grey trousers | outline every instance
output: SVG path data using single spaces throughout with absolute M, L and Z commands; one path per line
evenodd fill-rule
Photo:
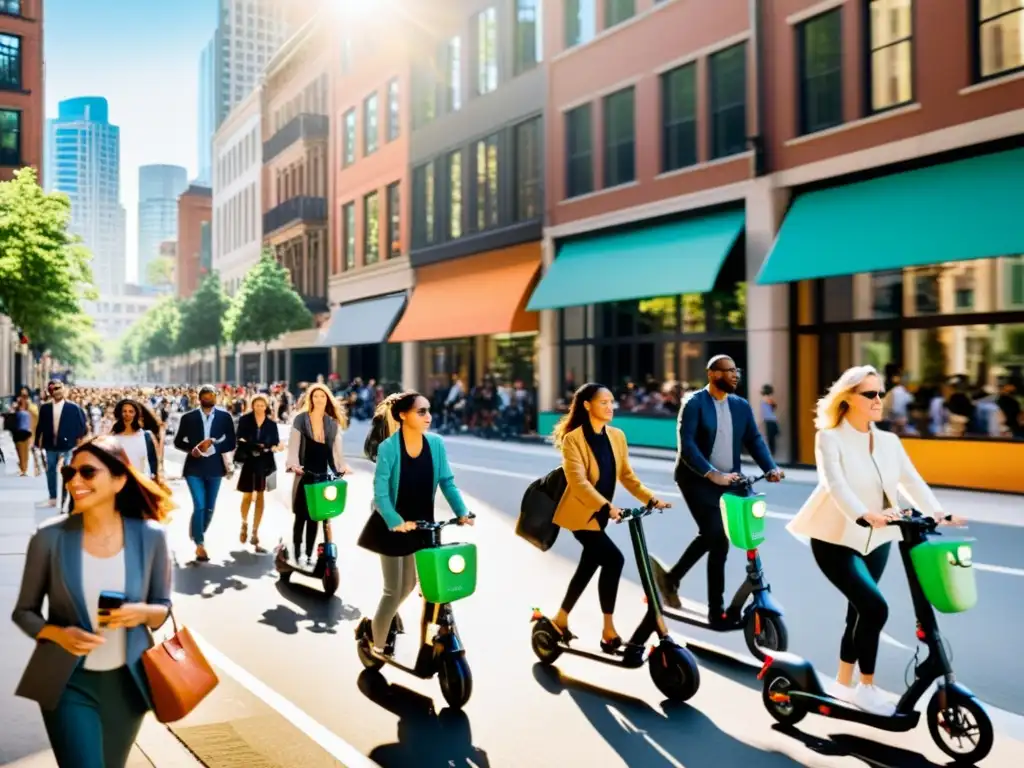
M 391 623 L 405 599 L 413 592 L 417 581 L 416 569 L 414 556 L 394 557 L 381 555 L 381 562 L 383 577 L 383 593 L 372 622 L 372 635 L 374 648 L 383 649 Z

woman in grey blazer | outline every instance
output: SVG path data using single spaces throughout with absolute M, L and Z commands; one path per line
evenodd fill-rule
M 15 693 L 39 703 L 53 751 L 61 768 L 123 768 L 152 699 L 140 658 L 154 644 L 149 631 L 161 626 L 169 614 L 171 602 L 171 561 L 163 521 L 172 507 L 169 496 L 152 481 L 135 471 L 115 437 L 102 436 L 82 444 L 62 471 L 66 488 L 74 499 L 76 513 L 43 523 L 29 543 L 20 593 L 11 618 L 37 645 Z M 118 593 L 124 600 L 122 607 L 100 613 L 98 602 L 101 592 Z M 47 615 L 43 614 L 44 598 L 48 603 Z

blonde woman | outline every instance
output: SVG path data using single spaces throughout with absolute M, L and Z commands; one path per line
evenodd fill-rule
M 888 617 L 888 606 L 877 584 L 887 563 L 891 542 L 900 538 L 899 528 L 886 526 L 901 515 L 898 496 L 902 492 L 915 508 L 934 518 L 943 519 L 942 506 L 912 464 L 899 437 L 874 426 L 883 417 L 883 382 L 872 366 L 858 366 L 845 371 L 817 404 L 816 462 L 819 481 L 815 490 L 788 527 L 790 533 L 810 538 L 812 555 L 822 572 L 849 602 L 836 682 L 828 693 L 878 715 L 891 715 L 895 708 L 873 682 L 881 633 Z M 860 683 L 852 688 L 854 668 L 859 665 Z M 963 525 L 959 518 L 949 517 L 945 524 Z
M 293 511 L 295 518 L 293 531 L 294 559 L 299 562 L 304 538 L 306 565 L 312 565 L 316 534 L 317 522 L 310 518 L 304 490 L 305 485 L 322 482 L 327 478 L 329 470 L 339 476 L 349 471 L 343 453 L 342 431 L 348 426 L 344 410 L 338 404 L 326 386 L 318 383 L 310 386 L 300 410 L 294 419 L 288 445 L 287 469 L 296 475 L 293 487 Z

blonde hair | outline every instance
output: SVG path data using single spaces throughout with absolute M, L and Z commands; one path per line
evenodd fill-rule
M 820 430 L 834 428 L 840 424 L 849 408 L 848 399 L 852 392 L 869 376 L 881 377 L 877 370 L 872 366 L 868 365 L 850 367 L 832 384 L 824 396 L 817 401 L 815 427 Z
M 255 393 L 250 399 L 248 405 L 249 411 L 253 411 L 255 402 L 261 399 L 264 403 L 267 411 L 267 417 L 272 417 L 272 408 L 269 396 L 264 393 Z
M 325 408 L 325 413 L 335 419 L 342 429 L 347 429 L 348 425 L 347 411 L 343 406 L 339 404 L 327 386 L 318 382 L 309 386 L 305 392 L 303 402 L 299 413 L 307 413 L 312 410 L 312 396 L 317 391 L 321 391 L 327 396 L 327 402 Z

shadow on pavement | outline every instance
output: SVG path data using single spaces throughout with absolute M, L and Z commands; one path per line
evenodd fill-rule
M 184 595 L 197 595 L 206 598 L 212 598 L 229 590 L 245 590 L 249 585 L 241 579 L 253 581 L 273 572 L 273 558 L 267 555 L 258 555 L 248 551 L 234 551 L 229 554 L 231 559 L 221 563 L 212 562 L 200 564 L 193 561 L 183 564 L 175 560 L 174 591 Z
M 740 741 L 722 731 L 700 711 L 686 704 L 664 703 L 660 712 L 642 700 L 585 683 L 574 679 L 538 662 L 533 667 L 534 677 L 547 692 L 554 694 L 567 692 L 595 729 L 629 766 L 649 766 L 664 763 L 666 755 L 690 768 L 717 768 L 748 765 L 760 768 L 785 768 L 800 765 L 786 755 L 764 751 Z
M 343 600 L 335 596 L 327 597 L 323 592 L 302 584 L 286 583 L 278 580 L 275 587 L 283 599 L 302 609 L 303 614 L 284 604 L 265 611 L 259 622 L 272 627 L 285 634 L 293 635 L 299 633 L 299 622 L 313 622 L 305 629 L 316 634 L 336 634 L 339 623 L 356 621 L 362 617 L 358 608 L 345 604 Z
M 376 747 L 368 757 L 383 768 L 396 768 L 415 765 L 419 768 L 445 768 L 470 765 L 485 768 L 491 766 L 486 752 L 472 745 L 472 732 L 468 717 L 463 711 L 447 708 L 435 713 L 433 700 L 398 684 L 389 683 L 379 672 L 364 670 L 358 678 L 358 689 L 372 701 L 399 717 L 397 742 Z
M 773 729 L 802 743 L 809 749 L 824 756 L 851 757 L 857 759 L 874 768 L 942 768 L 953 763 L 936 763 L 917 753 L 849 734 L 833 734 L 828 738 L 822 738 L 805 733 L 795 728 L 775 724 Z M 963 764 L 963 768 L 972 768 L 968 764 Z

